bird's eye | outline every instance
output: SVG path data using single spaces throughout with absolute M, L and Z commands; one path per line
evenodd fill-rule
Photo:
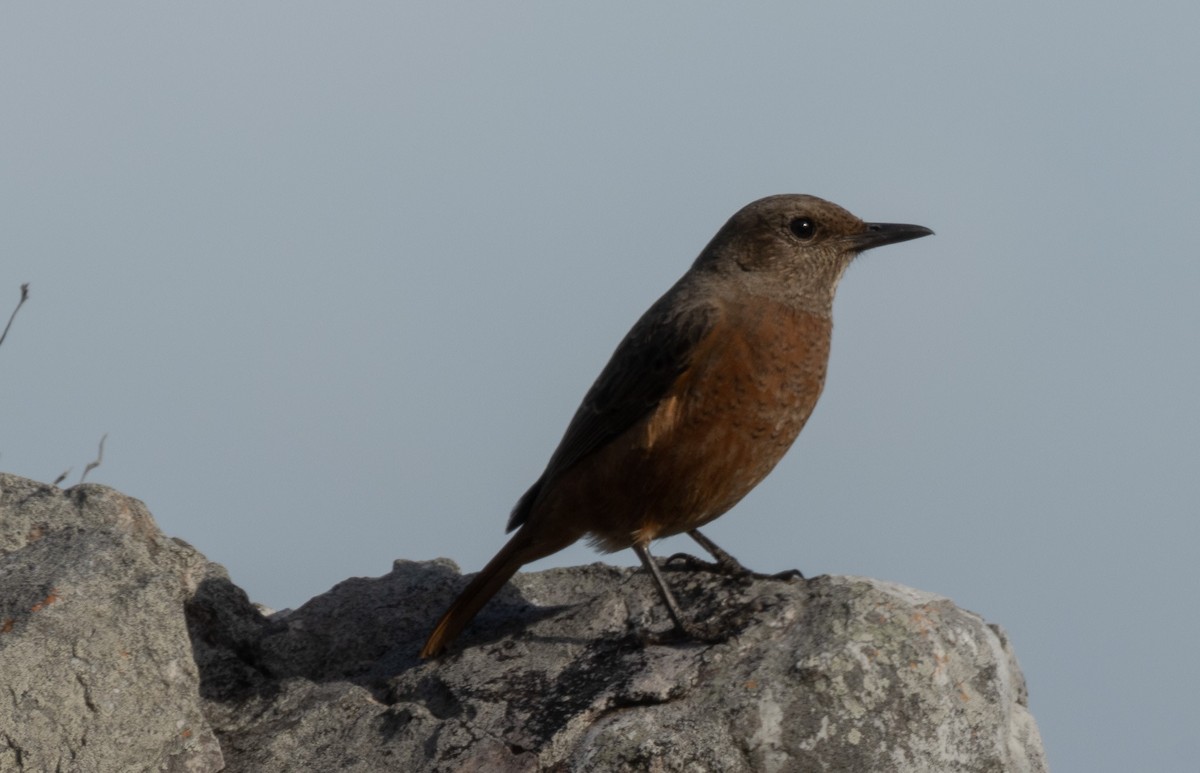
M 798 238 L 802 240 L 807 240 L 812 239 L 815 234 L 816 226 L 812 219 L 805 217 L 800 217 L 792 220 L 789 224 L 789 230 Z

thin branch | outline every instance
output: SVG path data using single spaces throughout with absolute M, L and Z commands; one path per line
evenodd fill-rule
M 68 468 L 55 479 L 52 485 L 57 487 L 61 483 L 68 477 L 73 468 Z
M 0 345 L 4 341 L 18 312 L 21 307 L 29 297 L 29 283 L 25 283 L 21 285 L 21 295 L 20 300 L 11 315 L 2 333 L 0 333 Z
M 81 476 L 79 483 L 82 484 L 88 472 L 97 467 L 102 463 L 104 447 L 104 444 L 107 437 L 107 433 L 105 433 L 100 440 L 99 445 L 99 450 L 97 458 L 86 466 Z

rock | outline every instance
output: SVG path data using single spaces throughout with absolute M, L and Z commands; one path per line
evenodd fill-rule
M 162 537 L 141 502 L 92 484 L 64 491 L 0 475 L 0 622 L 0 669 L 10 700 L 0 700 L 0 770 L 379 771 L 1045 771 L 1038 730 L 1027 708 L 1024 680 L 1003 632 L 943 598 L 863 577 L 743 582 L 703 572 L 668 571 L 683 606 L 699 619 L 719 621 L 731 635 L 721 643 L 659 642 L 645 632 L 670 629 L 648 579 L 638 571 L 599 564 L 520 575 L 489 604 L 447 657 L 425 663 L 415 657 L 423 638 L 463 581 L 450 561 L 398 562 L 385 577 L 348 579 L 297 609 L 264 617 L 220 568 L 184 544 Z
M 101 486 L 83 485 L 66 491 L 12 476 L 0 475 L 0 682 L 5 690 L 0 702 L 0 771 L 214 771 L 222 768 L 222 754 L 197 693 L 199 675 L 182 610 L 203 576 L 220 570 L 187 544 L 163 538 L 143 503 Z

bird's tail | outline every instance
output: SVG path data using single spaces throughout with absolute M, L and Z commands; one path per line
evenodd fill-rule
M 574 540 L 567 540 L 565 544 L 548 545 L 532 542 L 527 529 L 523 528 L 514 535 L 488 564 L 474 577 L 442 616 L 428 638 L 420 654 L 421 659 L 438 656 L 455 639 L 478 612 L 523 565 L 560 549 Z

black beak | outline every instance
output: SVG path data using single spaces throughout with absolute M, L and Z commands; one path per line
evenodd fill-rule
M 867 223 L 864 231 L 848 238 L 856 251 L 861 252 L 878 247 L 902 242 L 934 234 L 931 229 L 919 225 L 886 223 Z

